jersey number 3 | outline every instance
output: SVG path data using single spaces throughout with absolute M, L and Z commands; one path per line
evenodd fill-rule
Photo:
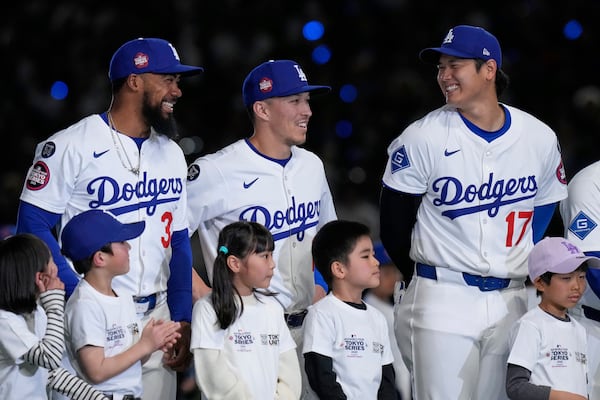
M 165 212 L 161 217 L 161 221 L 166 223 L 165 224 L 165 233 L 166 237 L 162 236 L 161 237 L 161 241 L 162 245 L 164 248 L 168 248 L 170 246 L 172 234 L 171 229 L 172 225 L 173 217 L 171 212 Z
M 513 211 L 508 214 L 506 218 L 507 226 L 506 247 L 512 247 L 518 245 L 522 239 L 530 222 L 532 221 L 533 211 L 521 211 L 517 212 Z M 522 223 L 516 242 L 514 240 L 515 232 L 515 228 Z

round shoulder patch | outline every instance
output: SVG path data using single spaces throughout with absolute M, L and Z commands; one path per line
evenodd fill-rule
M 567 183 L 566 174 L 564 166 L 562 160 L 561 161 L 556 170 L 556 176 L 560 183 L 564 184 L 565 186 Z
M 50 179 L 50 172 L 48 167 L 43 161 L 39 161 L 34 164 L 26 180 L 26 188 L 30 190 L 36 191 L 41 189 L 47 185 Z
M 45 143 L 43 147 L 41 152 L 41 156 L 44 158 L 48 158 L 52 156 L 55 152 L 56 148 L 56 145 L 51 141 Z
M 200 167 L 196 164 L 192 164 L 188 167 L 187 180 L 189 181 L 193 181 L 197 179 L 199 177 L 200 173 Z

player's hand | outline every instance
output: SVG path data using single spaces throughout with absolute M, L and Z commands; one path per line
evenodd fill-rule
M 587 400 L 587 397 L 586 397 L 576 394 L 570 392 L 554 390 L 551 390 L 549 398 L 549 400 Z
M 192 353 L 190 352 L 191 330 L 191 325 L 187 322 L 181 321 L 179 330 L 178 331 L 181 336 L 169 351 L 166 352 L 163 358 L 163 363 L 175 371 L 179 372 L 183 372 L 190 366 L 192 359 Z
M 63 290 L 65 289 L 64 283 L 60 279 L 57 275 L 52 275 L 45 272 L 37 272 L 35 283 L 40 293 L 42 293 L 48 290 L 56 289 Z

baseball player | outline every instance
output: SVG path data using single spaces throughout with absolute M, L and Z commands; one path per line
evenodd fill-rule
M 219 232 L 229 223 L 240 220 L 259 222 L 270 230 L 275 240 L 274 258 L 277 266 L 269 289 L 279 294 L 275 297 L 285 310 L 285 316 L 300 353 L 302 338 L 302 325 L 307 307 L 311 304 L 315 290 L 311 252 L 312 237 L 324 223 L 337 218 L 322 161 L 313 153 L 300 147 L 306 140 L 308 124 L 312 114 L 309 100 L 311 95 L 328 92 L 330 87 L 310 85 L 300 65 L 292 60 L 266 61 L 252 70 L 245 79 L 242 90 L 244 103 L 255 128 L 252 136 L 235 142 L 215 153 L 198 158 L 188 168 L 188 214 L 190 234 L 197 230 L 209 279 L 212 283 L 212 266 L 215 259 Z M 306 380 L 302 386 L 308 388 Z
M 558 201 L 566 197 L 566 180 L 556 135 L 548 126 L 527 113 L 497 100 L 509 81 L 502 69 L 502 55 L 500 45 L 494 36 L 480 27 L 461 25 L 449 30 L 440 47 L 423 49 L 419 55 L 423 61 L 437 65 L 437 80 L 447 104 L 409 125 L 389 146 L 380 201 L 381 239 L 391 258 L 408 280 L 413 276 L 404 295 L 399 284 L 395 298 L 400 300 L 395 306 L 395 329 L 400 351 L 413 378 L 413 395 L 417 399 L 506 399 L 505 387 L 508 329 L 527 310 L 527 296 L 524 284 L 527 274 L 527 256 L 533 245 L 545 232 Z
M 586 256 L 572 243 L 561 237 L 546 237 L 537 243 L 529 254 L 528 265 L 529 276 L 541 298 L 539 305 L 528 311 L 515 325 L 511 331 L 510 338 L 511 350 L 509 356 L 506 389 L 510 398 L 514 400 L 551 399 L 588 400 L 587 379 L 587 364 L 588 352 L 585 328 L 575 319 L 570 317 L 567 311 L 577 304 L 586 286 L 585 276 L 589 267 L 600 268 L 600 259 Z
M 600 257 L 600 229 L 598 225 L 600 221 L 600 191 L 598 187 L 598 182 L 600 171 L 600 160 L 578 171 L 570 181 L 568 187 L 568 197 L 561 202 L 560 211 L 565 229 L 565 237 L 576 245 L 587 255 Z M 580 302 L 571 311 L 572 315 L 578 318 L 587 331 L 588 351 L 588 387 L 590 399 L 600 398 L 600 272 L 596 269 L 589 269 L 587 273 L 588 285 Z
M 110 62 L 109 75 L 113 91 L 113 98 L 108 111 L 88 116 L 52 136 L 38 145 L 21 194 L 17 227 L 17 231 L 34 233 L 46 241 L 59 268 L 59 273 L 70 295 L 80 278 L 60 253 L 59 246 L 52 231 L 56 225 L 59 232 L 72 217 L 88 209 L 107 209 L 123 223 L 145 221 L 146 229 L 140 237 L 130 241 L 130 272 L 113 280 L 115 289 L 132 293 L 144 326 L 151 319 L 180 321 L 182 337 L 174 348 L 173 357 L 163 363 L 161 351 L 155 352 L 144 366 L 144 399 L 174 399 L 176 394 L 176 369 L 184 369 L 190 362 L 189 343 L 192 302 L 191 293 L 191 250 L 185 217 L 187 164 L 181 149 L 170 137 L 175 136 L 173 116 L 174 107 L 182 94 L 179 84 L 180 77 L 198 74 L 203 68 L 182 64 L 174 46 L 161 38 L 140 38 L 125 43 L 115 52 Z

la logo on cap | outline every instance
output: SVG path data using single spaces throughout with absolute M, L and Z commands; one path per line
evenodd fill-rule
M 294 65 L 295 69 L 297 70 L 298 74 L 300 80 L 303 81 L 307 82 L 307 78 L 305 74 L 299 65 Z
M 453 29 L 450 29 L 448 33 L 444 39 L 442 44 L 451 43 L 453 43 L 452 42 L 454 38 Z
M 148 55 L 144 53 L 140 52 L 138 52 L 134 57 L 134 65 L 138 68 L 144 68 L 148 66 L 149 60 Z

